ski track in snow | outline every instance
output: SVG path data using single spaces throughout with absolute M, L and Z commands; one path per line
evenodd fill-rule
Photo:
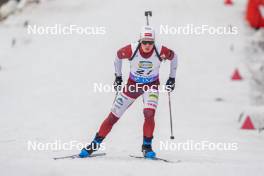
M 12 16 L 0 25 L 0 115 L 0 165 L 1 175 L 18 175 L 22 176 L 31 175 L 113 175 L 201 175 L 246 175 L 262 176 L 264 169 L 264 152 L 263 133 L 259 134 L 255 131 L 240 131 L 237 120 L 239 115 L 249 103 L 249 94 L 248 81 L 238 82 L 230 82 L 230 76 L 236 66 L 242 66 L 244 43 L 245 39 L 250 33 L 243 22 L 246 0 L 236 1 L 234 6 L 228 7 L 224 6 L 222 1 L 212 0 L 197 1 L 193 0 L 169 1 L 149 1 L 93 0 L 89 1 L 53 0 L 30 6 L 20 13 Z M 114 77 L 113 61 L 116 50 L 126 44 L 137 40 L 139 31 L 145 20 L 143 13 L 145 9 L 151 9 L 153 13 L 150 23 L 156 28 L 158 34 L 160 24 L 175 26 L 188 23 L 201 24 L 208 24 L 214 26 L 222 25 L 226 26 L 230 24 L 238 27 L 240 33 L 236 36 L 214 36 L 157 35 L 158 39 L 165 45 L 175 50 L 179 59 L 175 91 L 172 95 L 172 109 L 174 124 L 175 142 L 186 142 L 186 140 L 220 142 L 237 142 L 239 146 L 239 151 L 159 151 L 159 141 L 169 141 L 169 115 L 167 97 L 165 93 L 160 94 L 159 107 L 156 116 L 156 125 L 154 143 L 154 147 L 159 157 L 174 161 L 181 160 L 182 162 L 174 164 L 159 162 L 140 161 L 129 158 L 129 154 L 135 154 L 140 155 L 143 118 L 142 113 L 142 101 L 140 97 L 123 116 L 106 140 L 106 156 L 98 158 L 54 161 L 53 157 L 68 155 L 78 153 L 77 149 L 70 151 L 27 151 L 27 140 L 42 142 L 52 142 L 57 139 L 66 142 L 73 140 L 84 142 L 90 142 L 102 121 L 109 112 L 115 93 L 93 93 L 93 83 L 97 81 L 107 84 L 112 84 Z M 50 36 L 28 35 L 22 26 L 26 19 L 30 24 L 47 25 L 59 24 L 96 25 L 106 27 L 106 35 L 90 36 Z M 169 63 L 161 65 L 161 82 L 165 84 L 168 74 Z M 124 63 L 123 70 L 126 81 L 129 65 Z M 221 102 L 214 101 L 217 98 L 223 98 Z M 235 51 L 229 50 L 232 45 Z M 16 41 L 12 48 L 12 40 Z

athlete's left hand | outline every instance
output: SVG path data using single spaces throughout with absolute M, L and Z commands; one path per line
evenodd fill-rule
M 166 88 L 165 89 L 170 92 L 174 90 L 175 86 L 175 78 L 172 78 L 170 76 L 166 83 Z

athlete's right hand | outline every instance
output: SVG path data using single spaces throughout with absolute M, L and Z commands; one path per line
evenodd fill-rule
M 121 89 L 122 84 L 123 80 L 122 81 L 122 76 L 116 76 L 114 83 L 114 87 L 115 91 L 120 91 Z

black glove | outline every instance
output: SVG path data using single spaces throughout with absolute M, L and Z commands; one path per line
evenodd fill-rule
M 174 90 L 175 86 L 175 78 L 171 78 L 171 77 L 167 80 L 166 84 L 166 88 L 165 89 L 170 92 Z
M 123 83 L 122 76 L 116 76 L 114 83 L 114 87 L 115 91 L 120 91 L 121 89 L 122 81 Z

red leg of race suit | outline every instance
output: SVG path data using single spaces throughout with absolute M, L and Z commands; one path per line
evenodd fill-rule
M 145 137 L 149 137 L 149 138 L 153 137 L 153 134 L 155 126 L 154 115 L 155 117 L 155 111 L 156 110 L 152 109 L 145 108 L 143 111 L 145 119 L 144 121 L 143 130 L 143 136 Z
M 100 137 L 104 137 L 107 136 L 107 135 L 111 130 L 113 126 L 118 120 L 119 118 L 115 116 L 111 111 L 110 114 L 108 116 L 103 122 L 100 127 L 98 134 Z

